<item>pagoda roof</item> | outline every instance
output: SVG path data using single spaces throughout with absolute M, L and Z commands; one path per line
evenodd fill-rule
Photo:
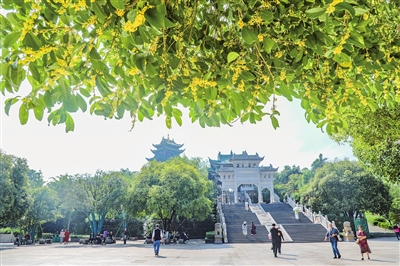
M 169 134 L 167 138 L 162 137 L 162 139 L 160 143 L 158 144 L 151 144 L 157 149 L 161 148 L 170 147 L 172 149 L 177 149 L 181 148 L 184 144 L 176 144 L 174 140 L 169 138 Z
M 245 160 L 254 160 L 261 161 L 265 158 L 264 157 L 260 157 L 257 152 L 255 155 L 250 155 L 246 152 L 248 151 L 243 151 L 242 154 L 233 154 L 233 155 L 230 160 L 230 161 Z

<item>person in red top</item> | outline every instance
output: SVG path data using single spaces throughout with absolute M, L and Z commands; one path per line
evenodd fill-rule
M 69 240 L 70 234 L 69 230 L 67 230 L 65 231 L 64 244 L 68 244 Z

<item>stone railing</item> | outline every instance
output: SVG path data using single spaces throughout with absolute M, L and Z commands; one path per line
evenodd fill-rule
M 14 243 L 15 239 L 16 239 L 14 235 L 12 233 L 10 234 L 0 234 L 0 243 Z
M 327 215 L 323 215 L 321 212 L 317 213 L 313 212 L 310 206 L 308 209 L 305 205 L 297 203 L 292 199 L 291 199 L 289 195 L 287 198 L 287 202 L 292 208 L 297 207 L 302 211 L 305 216 L 312 222 L 316 224 L 320 224 L 326 229 L 328 229 L 329 222 Z M 332 221 L 331 224 L 332 222 L 333 227 L 336 227 L 335 222 L 336 221 Z
M 224 243 L 228 243 L 227 233 L 227 229 L 224 215 L 222 207 L 222 204 L 219 200 L 218 203 L 217 208 L 220 219 L 220 222 L 222 226 L 223 237 L 224 239 Z

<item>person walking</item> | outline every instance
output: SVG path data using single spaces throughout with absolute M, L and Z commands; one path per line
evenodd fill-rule
M 363 230 L 361 225 L 358 226 L 357 236 L 358 244 L 360 248 L 361 254 L 361 260 L 364 260 L 364 253 L 367 253 L 368 260 L 370 258 L 369 254 L 372 253 L 369 247 L 367 240 L 367 235 L 365 231 Z
M 281 244 L 284 240 L 284 239 L 282 231 L 281 231 L 279 226 L 275 227 L 277 228 L 278 232 L 277 250 L 278 253 L 281 254 Z
M 153 245 L 155 256 L 158 256 L 159 254 L 160 245 L 163 239 L 163 235 L 161 229 L 159 228 L 159 224 L 156 224 L 156 228 L 153 230 L 152 237 Z
M 68 229 L 65 231 L 64 238 L 64 244 L 68 244 L 70 235 L 70 233 Z
M 256 227 L 254 223 L 252 221 L 251 224 L 251 235 L 254 236 L 256 235 Z
M 22 243 L 22 237 L 21 233 L 18 233 L 16 240 L 17 242 L 17 246 L 20 246 Z
M 65 234 L 64 229 L 62 229 L 59 234 L 60 239 L 60 243 L 61 245 L 64 241 Z
M 245 210 L 248 211 L 249 211 L 249 204 L 247 200 L 245 203 Z
M 400 227 L 397 225 L 399 224 L 395 224 L 393 228 L 394 232 L 395 233 L 398 240 L 400 240 Z
M 340 259 L 341 257 L 340 253 L 337 246 L 339 232 L 338 229 L 333 227 L 332 223 L 329 223 L 328 226 L 329 228 L 325 236 L 325 241 L 329 239 L 329 240 L 331 244 L 334 256 L 333 259 Z
M 245 237 L 247 237 L 247 230 L 248 232 L 247 228 L 247 224 L 245 220 L 242 225 L 242 232 Z
M 123 239 L 125 245 L 126 243 L 126 241 L 128 237 L 128 232 L 127 228 L 125 228 L 123 234 Z
M 277 257 L 278 246 L 279 238 L 279 232 L 277 228 L 275 223 L 274 223 L 271 225 L 272 227 L 270 231 L 271 238 L 272 242 L 272 248 L 274 256 L 275 257 Z

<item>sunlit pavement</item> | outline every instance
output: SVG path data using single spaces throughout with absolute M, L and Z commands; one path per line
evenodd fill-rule
M 352 242 L 340 242 L 338 246 L 342 256 L 342 259 L 334 259 L 329 242 L 319 243 L 282 243 L 282 254 L 274 258 L 271 249 L 271 244 L 205 244 L 200 240 L 190 240 L 189 244 L 179 244 L 161 245 L 159 257 L 154 256 L 152 245 L 144 244 L 142 240 L 129 242 L 125 245 L 121 242 L 104 246 L 100 245 L 81 245 L 77 243 L 71 243 L 67 245 L 56 244 L 24 246 L 1 245 L 0 265 L 365 265 L 400 265 L 400 242 L 395 237 L 370 239 L 369 244 L 372 252 L 370 261 L 366 256 L 364 261 L 360 260 L 359 246 Z

